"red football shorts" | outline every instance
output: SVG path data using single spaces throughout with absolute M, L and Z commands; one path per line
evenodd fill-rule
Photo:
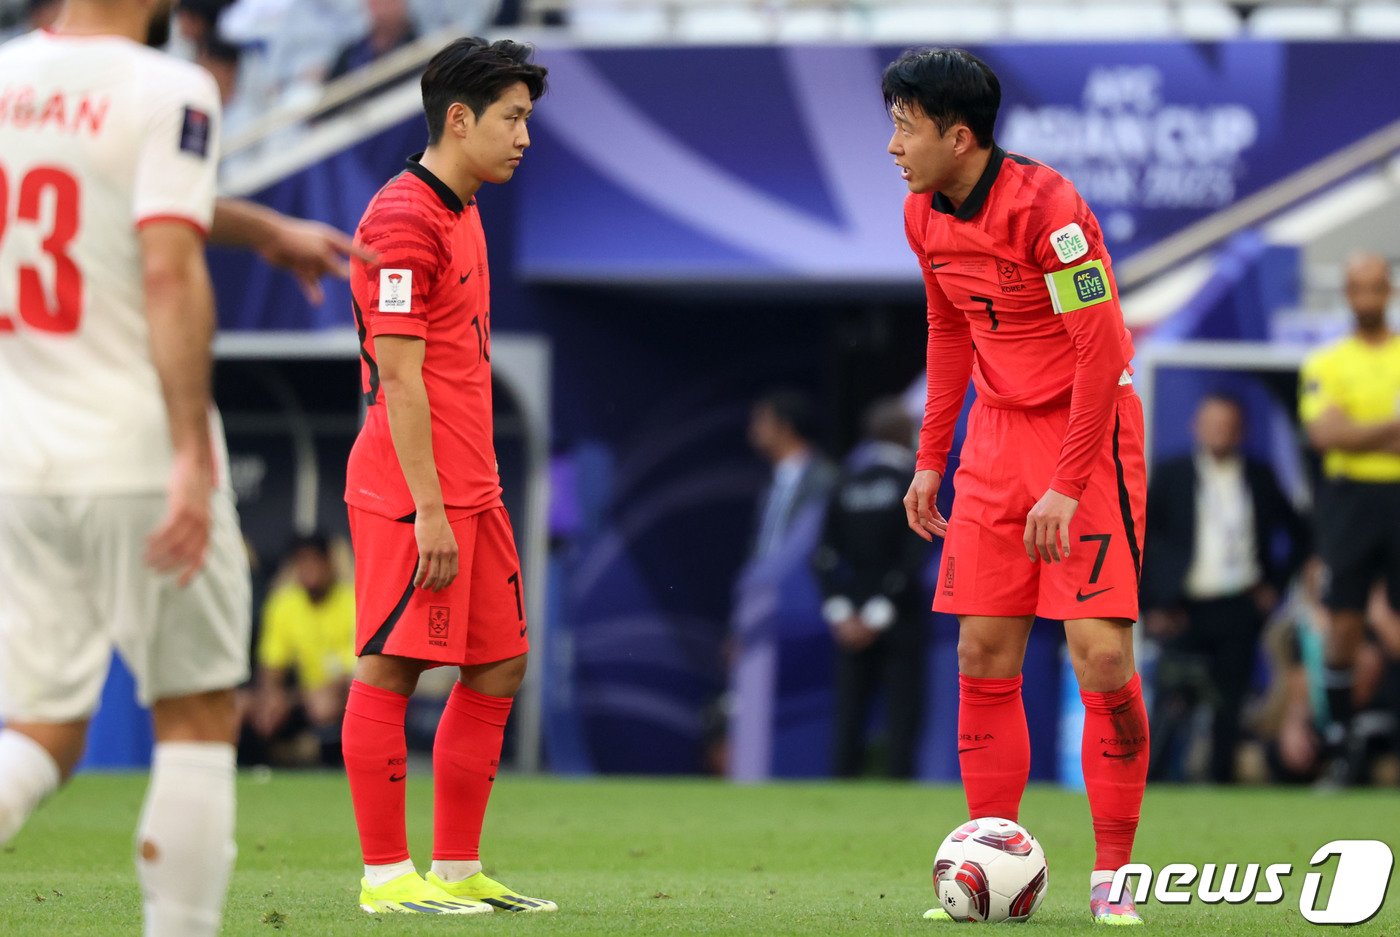
M 448 517 L 459 548 L 459 572 L 451 584 L 440 592 L 423 591 L 412 586 L 419 561 L 413 522 L 380 516 L 351 506 L 348 510 L 355 561 L 356 647 L 358 655 L 381 654 L 434 662 L 441 665 L 466 665 L 488 663 L 518 656 L 529 650 L 518 556 L 508 514 L 502 506 L 463 516 L 448 510 Z
M 1130 386 L 1122 388 L 1111 423 L 1070 527 L 1070 558 L 1059 563 L 1028 560 L 1023 540 L 1027 515 L 1047 490 L 1055 472 L 1068 423 L 1069 407 L 1018 410 L 995 408 L 975 401 L 955 478 L 955 498 L 940 568 L 933 610 L 962 615 L 1009 616 L 1037 615 L 1048 619 L 1113 618 L 1136 620 L 1145 520 L 1146 483 L 1142 405 Z

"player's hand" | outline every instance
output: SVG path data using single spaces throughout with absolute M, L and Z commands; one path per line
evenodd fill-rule
M 1039 559 L 1053 564 L 1070 556 L 1070 523 L 1077 509 L 1079 501 L 1051 489 L 1041 498 L 1028 514 L 1023 540 L 1029 560 L 1033 562 Z
M 458 546 L 444 508 L 416 512 L 415 537 L 420 559 L 414 581 L 414 587 L 430 591 L 439 591 L 447 587 L 456 577 L 458 570 Z
M 258 250 L 270 264 L 288 270 L 298 282 L 311 305 L 319 305 L 325 299 L 320 280 L 329 275 L 345 280 L 349 275 L 349 258 L 353 256 L 372 264 L 378 256 L 361 245 L 355 244 L 349 236 L 334 227 L 315 221 L 280 216 L 272 225 L 271 236 Z
M 878 636 L 879 632 L 869 627 L 857 616 L 852 616 L 833 625 L 834 636 L 837 644 L 847 651 L 856 652 L 862 651 L 871 645 Z
M 941 483 L 941 473 L 929 469 L 916 472 L 903 502 L 906 512 L 906 518 L 909 528 L 925 540 L 931 542 L 934 536 L 945 537 L 947 528 L 947 520 L 943 518 L 936 505 L 936 496 Z
M 187 586 L 202 568 L 207 550 L 211 526 L 212 466 L 208 457 L 176 455 L 168 488 L 166 516 L 147 540 L 145 562 L 160 573 L 177 573 L 180 587 Z

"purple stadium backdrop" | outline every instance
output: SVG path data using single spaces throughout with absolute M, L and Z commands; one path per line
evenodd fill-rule
M 550 694 L 547 745 L 553 765 L 562 770 L 701 771 L 706 712 L 725 680 L 719 649 L 728 630 L 735 583 L 763 473 L 742 442 L 747 400 L 773 382 L 807 385 L 827 411 L 850 410 L 850 392 L 889 392 L 915 375 L 861 373 L 844 391 L 829 379 L 842 320 L 822 289 L 866 284 L 899 308 L 916 336 L 921 316 L 919 278 L 901 234 L 902 185 L 884 148 L 891 130 L 878 93 L 879 72 L 898 48 L 816 47 L 541 49 L 553 85 L 533 124 L 534 145 L 513 185 L 481 193 L 492 254 L 494 327 L 548 334 L 556 349 L 554 432 L 562 500 L 550 573 L 553 645 L 542 660 Z M 1119 260 L 1244 195 L 1257 191 L 1397 118 L 1389 88 L 1400 86 L 1400 58 L 1392 44 L 1232 42 L 980 46 L 1004 85 L 998 142 L 1058 167 L 1078 184 L 1098 214 Z M 797 575 L 784 593 L 790 604 L 780 649 L 771 772 L 781 775 L 820 774 L 825 766 L 831 650 L 807 584 Z M 424 142 L 422 120 L 416 116 L 261 193 L 267 204 L 352 229 L 372 193 Z M 309 308 L 289 280 L 242 256 L 215 251 L 220 320 L 226 330 L 347 328 L 348 290 L 335 284 L 323 305 Z M 956 710 L 951 629 L 938 623 L 923 774 L 954 777 L 956 762 L 948 721 Z M 1058 693 L 1053 630 L 1037 629 L 1039 679 L 1028 682 L 1038 777 L 1052 773 Z M 100 717 L 94 763 L 124 762 L 138 755 L 115 692 Z M 1193 318 L 1179 337 L 1250 335 L 1252 291 L 1224 316 Z M 1184 426 L 1193 386 L 1167 400 L 1174 413 L 1157 425 Z M 778 286 L 744 298 L 744 282 Z

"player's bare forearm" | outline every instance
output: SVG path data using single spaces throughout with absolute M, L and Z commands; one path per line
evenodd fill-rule
M 377 336 L 375 344 L 391 438 L 400 467 L 415 505 L 415 538 L 419 551 L 419 561 L 414 580 L 415 587 L 433 591 L 444 589 L 452 582 L 458 572 L 458 547 L 447 516 L 432 446 L 431 411 L 422 372 L 426 343 L 420 339 L 401 336 Z
M 256 248 L 272 234 L 279 214 L 274 210 L 245 199 L 229 198 L 217 198 L 209 235 L 211 242 L 220 246 L 250 248 Z
M 203 242 L 192 228 L 175 222 L 149 225 L 140 232 L 150 349 L 165 403 L 173 448 L 180 457 L 209 467 L 213 462 L 209 429 L 209 414 L 211 403 L 212 340 L 215 324 L 212 288 L 203 253 Z
M 211 240 L 217 244 L 254 250 L 270 264 L 288 271 L 298 280 L 309 302 L 318 305 L 325 299 L 320 283 L 322 277 L 331 276 L 346 280 L 349 273 L 348 257 L 355 256 L 366 262 L 374 262 L 376 255 L 361 245 L 354 244 L 349 236 L 331 226 L 319 222 L 289 217 L 269 208 L 247 200 L 224 198 L 217 200 L 210 233 Z
M 433 452 L 430 405 L 422 375 L 425 342 L 419 339 L 397 336 L 378 336 L 374 342 L 391 437 L 398 462 L 418 512 L 443 509 L 443 497 Z
M 212 289 L 205 260 L 203 240 L 193 228 L 181 222 L 155 222 L 139 230 L 150 355 L 161 386 L 174 458 L 168 486 L 166 515 L 147 540 L 146 562 L 159 572 L 176 574 L 181 587 L 190 583 L 202 568 L 212 522 L 213 447 L 209 426 L 211 403 L 212 339 L 215 325 Z

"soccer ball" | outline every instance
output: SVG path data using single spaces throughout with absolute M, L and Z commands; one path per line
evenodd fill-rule
M 1009 820 L 988 817 L 969 821 L 951 832 L 938 849 L 933 870 L 933 882 L 943 909 L 956 920 L 994 923 L 1007 921 L 1020 922 L 1029 919 L 1041 904 L 1048 882 L 1047 862 L 1042 847 L 1026 829 Z

